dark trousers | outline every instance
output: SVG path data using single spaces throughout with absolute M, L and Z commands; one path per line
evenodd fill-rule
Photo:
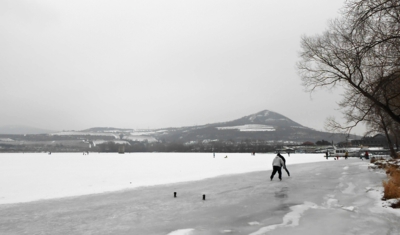
M 287 168 L 284 168 L 287 173 L 288 176 L 290 176 L 290 173 Z
M 276 173 L 277 171 L 278 173 L 280 181 L 282 179 L 281 176 L 282 175 L 281 171 L 281 167 L 279 166 L 273 166 L 273 171 L 270 178 L 272 180 L 274 176 Z

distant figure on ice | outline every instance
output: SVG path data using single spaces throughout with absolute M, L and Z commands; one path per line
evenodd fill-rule
M 288 152 L 288 156 L 290 157 L 290 152 Z
M 347 161 L 348 156 L 348 152 L 346 150 L 345 155 L 346 156 L 344 156 Z
M 362 161 L 364 156 L 366 159 L 369 159 L 369 155 L 367 150 L 364 155 L 365 156 L 361 155 L 360 158 Z
M 279 153 L 276 155 L 278 156 L 282 159 L 284 163 L 282 167 L 283 167 L 283 170 L 284 168 L 287 173 L 289 177 L 290 175 L 290 174 L 286 166 L 286 161 L 284 157 Z
M 329 154 L 328 150 L 327 152 L 326 150 L 326 155 L 325 155 L 327 160 L 328 160 Z
M 215 159 L 215 153 L 214 151 L 213 156 Z
M 228 158 L 227 154 L 225 157 L 226 158 Z
M 283 160 L 277 155 L 273 160 L 272 164 L 273 168 L 273 169 L 272 173 L 270 177 L 271 181 L 272 181 L 273 178 L 277 171 L 278 173 L 280 181 L 281 179 L 282 181 L 281 174 L 281 166 L 285 165 L 284 164 Z

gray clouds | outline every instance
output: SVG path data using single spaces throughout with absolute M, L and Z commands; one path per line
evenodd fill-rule
M 0 2 L 0 83 L 0 104 L 3 110 L 0 120 L 1 124 L 24 124 L 49 129 L 81 129 L 97 126 L 108 126 L 132 128 L 155 128 L 201 124 L 231 120 L 266 109 L 280 113 L 306 126 L 321 130 L 326 116 L 341 116 L 336 110 L 335 100 L 341 98 L 339 93 L 316 93 L 312 98 L 304 92 L 295 70 L 301 34 L 311 35 L 322 32 L 328 20 L 335 17 L 343 2 L 323 1 L 164 1 L 38 1 L 6 1 Z

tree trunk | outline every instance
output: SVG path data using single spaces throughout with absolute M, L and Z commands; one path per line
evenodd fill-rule
M 388 143 L 391 154 L 392 159 L 393 158 L 397 158 L 397 155 L 395 150 L 394 150 L 392 142 L 390 136 L 388 132 L 388 128 L 382 116 L 381 118 L 382 126 L 384 130 L 386 138 L 387 138 Z

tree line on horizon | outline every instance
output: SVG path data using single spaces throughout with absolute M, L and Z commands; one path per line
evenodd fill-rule
M 249 140 L 247 141 L 240 141 L 236 142 L 228 141 L 215 141 L 211 143 L 204 144 L 200 142 L 188 145 L 183 143 L 173 142 L 156 142 L 152 143 L 133 141 L 128 145 L 123 145 L 124 152 L 228 152 L 249 152 L 247 153 L 256 152 L 258 153 L 263 152 L 273 152 L 277 149 L 281 149 L 284 145 L 281 143 L 267 143 L 264 141 L 253 141 Z M 118 144 L 110 141 L 97 145 L 96 148 L 90 151 L 107 152 L 119 152 L 122 144 Z M 296 146 L 330 146 L 332 143 L 325 140 L 322 140 L 314 142 L 307 141 Z
M 129 144 L 116 143 L 111 140 L 90 148 L 85 145 L 78 146 L 76 145 L 65 145 L 61 144 L 51 145 L 6 145 L 2 144 L 0 147 L 0 152 L 115 152 L 126 152 L 224 152 L 228 153 L 233 152 L 246 152 L 250 153 L 255 152 L 260 153 L 273 152 L 277 149 L 282 149 L 283 144 L 278 142 L 274 143 L 270 143 L 260 140 L 230 141 L 215 141 L 211 143 L 205 143 L 199 142 L 191 144 L 188 144 L 176 142 L 157 142 L 149 143 L 145 141 L 129 141 Z M 309 141 L 296 145 L 297 146 L 316 146 L 314 147 L 323 146 L 328 146 L 332 144 L 326 140 L 321 140 L 314 143 Z

